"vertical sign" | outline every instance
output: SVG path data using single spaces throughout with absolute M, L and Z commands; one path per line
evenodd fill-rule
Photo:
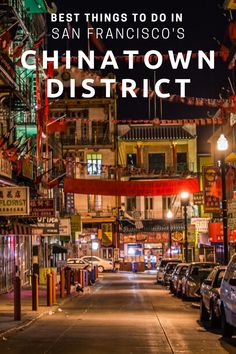
M 74 206 L 75 208 L 74 201 L 74 193 L 65 193 L 65 207 L 66 211 L 69 215 L 74 213 Z M 69 177 L 74 178 L 74 159 L 70 157 L 69 156 L 66 160 L 66 176 Z
M 220 210 L 220 196 L 221 192 L 220 187 L 220 181 L 221 183 L 219 168 L 215 166 L 205 166 L 203 169 L 203 178 L 204 200 L 204 210 L 206 213 L 219 212 Z
M 112 245 L 112 223 L 104 223 L 101 225 L 102 231 L 102 243 L 104 246 L 108 246 Z

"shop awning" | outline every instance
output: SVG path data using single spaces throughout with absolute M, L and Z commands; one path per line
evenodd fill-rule
M 103 180 L 79 179 L 69 178 L 65 178 L 64 183 L 64 192 L 67 193 L 90 194 L 98 195 L 119 196 L 152 196 L 175 195 L 180 194 L 183 190 L 192 193 L 199 192 L 199 184 L 197 178 L 175 179 L 169 179 L 142 181 L 125 181 Z
M 57 244 L 51 244 L 52 249 L 52 253 L 56 254 L 67 253 L 68 249 L 67 251 L 67 248 Z

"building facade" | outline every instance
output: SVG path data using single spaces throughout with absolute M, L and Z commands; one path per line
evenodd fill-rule
M 141 125 L 137 124 L 131 125 L 121 125 L 117 128 L 119 133 L 118 140 L 118 165 L 123 167 L 122 171 L 120 175 L 120 179 L 125 181 L 139 181 L 168 180 L 171 184 L 171 180 L 176 178 L 180 180 L 196 173 L 197 169 L 196 134 L 194 126 L 154 126 L 150 124 Z M 160 257 L 170 254 L 169 243 L 169 236 L 167 216 L 167 212 L 170 208 L 174 216 L 171 222 L 172 244 L 173 248 L 171 252 L 180 258 L 183 252 L 183 239 L 184 223 L 180 197 L 179 195 L 165 195 L 161 196 L 120 197 L 119 202 L 123 210 L 120 215 L 119 220 L 120 227 L 119 232 L 121 254 L 125 260 L 130 261 L 135 258 L 150 264 L 155 264 Z M 194 240 L 189 239 L 190 251 L 190 258 L 194 259 Z M 195 212 L 193 206 L 188 208 L 188 223 Z

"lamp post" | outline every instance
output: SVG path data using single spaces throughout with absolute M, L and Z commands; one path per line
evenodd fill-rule
M 184 208 L 184 217 L 185 235 L 184 249 L 185 251 L 184 258 L 186 263 L 188 263 L 188 237 L 187 220 L 187 207 L 189 204 L 189 193 L 187 192 L 183 192 L 180 194 L 181 200 L 181 204 Z
M 90 238 L 91 240 L 91 265 L 93 269 L 93 241 L 94 241 L 96 236 L 94 235 L 96 234 L 91 234 Z
M 224 135 L 222 133 L 217 141 L 217 150 L 221 152 L 220 167 L 221 165 L 221 177 L 222 197 L 222 210 L 223 230 L 224 254 L 224 264 L 227 265 L 228 263 L 229 258 L 228 245 L 228 228 L 227 211 L 227 207 L 226 186 L 226 181 L 225 174 L 226 176 L 225 167 L 225 153 L 224 153 L 228 148 L 228 141 Z
M 170 257 L 171 259 L 172 257 L 172 240 L 171 225 L 171 221 L 173 217 L 173 214 L 171 210 L 169 209 L 167 213 L 168 225 L 169 241 Z

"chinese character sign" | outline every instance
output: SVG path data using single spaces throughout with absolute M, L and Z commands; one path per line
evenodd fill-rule
M 55 215 L 54 204 L 54 200 L 52 199 L 40 198 L 42 199 L 38 199 L 30 200 L 30 203 L 31 215 L 35 217 L 52 217 Z
M 24 215 L 29 215 L 29 187 L 0 187 L 0 215 L 5 216 L 12 216 L 17 215 L 15 216 Z
M 203 177 L 204 199 L 204 210 L 206 213 L 219 212 L 220 208 L 220 192 L 221 194 L 220 185 L 220 175 L 219 168 L 215 166 L 205 166 L 203 169 Z

